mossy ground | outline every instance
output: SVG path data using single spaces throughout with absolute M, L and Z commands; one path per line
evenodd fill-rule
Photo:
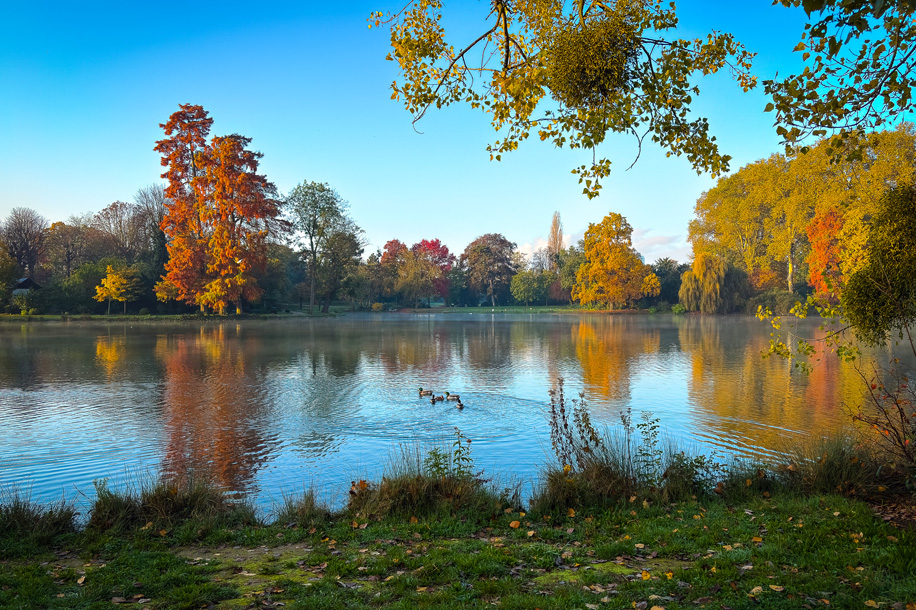
M 331 608 L 474 608 L 495 606 L 509 608 L 733 608 L 916 608 L 916 531 L 896 529 L 880 520 L 866 504 L 836 496 L 753 498 L 736 507 L 717 500 L 652 506 L 638 498 L 630 505 L 597 514 L 582 511 L 551 515 L 529 515 L 512 506 L 482 520 L 471 515 L 367 520 L 338 517 L 310 526 L 266 525 L 203 529 L 191 522 L 166 530 L 136 528 L 116 534 L 85 531 L 63 534 L 48 544 L 29 547 L 29 554 L 16 553 L 17 541 L 5 540 L 0 565 L 0 607 L 5 608 Z

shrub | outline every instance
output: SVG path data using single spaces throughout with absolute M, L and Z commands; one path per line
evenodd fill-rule
M 150 315 L 150 311 L 148 308 L 144 307 L 140 309 L 138 313 L 142 316 L 146 316 Z
M 675 303 L 671 308 L 671 312 L 676 315 L 680 315 L 686 313 L 686 309 L 682 304 L 678 303 Z
M 379 302 L 373 302 L 371 306 L 371 310 L 374 312 L 380 312 L 384 310 L 384 304 L 383 304 Z

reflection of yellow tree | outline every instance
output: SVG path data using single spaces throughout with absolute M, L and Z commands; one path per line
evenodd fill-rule
M 628 329 L 624 319 L 613 317 L 606 317 L 602 319 L 583 320 L 572 327 L 572 339 L 576 347 L 576 355 L 581 363 L 584 384 L 612 400 L 625 400 L 629 398 L 630 389 L 631 363 L 643 353 L 658 351 L 660 338 L 657 330 L 648 329 L 641 333 L 635 333 Z
M 723 335 L 729 332 L 720 319 L 712 318 L 697 319 L 693 318 L 680 326 L 680 341 L 682 349 L 690 356 L 692 370 L 688 390 L 691 403 L 700 409 L 697 415 L 704 429 L 697 431 L 707 438 L 722 439 L 726 446 L 762 447 L 776 451 L 790 444 L 792 439 L 788 430 L 802 434 L 828 434 L 842 425 L 844 418 L 840 412 L 841 406 L 857 399 L 860 393 L 852 367 L 843 365 L 835 358 L 825 358 L 810 376 L 801 375 L 787 362 L 776 358 L 764 359 L 761 354 L 768 349 L 768 338 L 762 334 L 753 334 L 738 342 L 726 342 Z
M 249 345 L 234 338 L 226 339 L 224 325 L 214 328 L 204 327 L 198 336 L 159 337 L 156 347 L 157 356 L 164 362 L 165 408 L 164 418 L 168 439 L 163 471 L 180 475 L 190 470 L 206 472 L 218 482 L 230 489 L 243 490 L 249 485 L 258 465 L 263 462 L 269 449 L 265 439 L 267 424 L 261 418 L 262 398 L 254 389 L 259 386 L 246 369 L 245 351 L 259 349 L 256 344 Z M 257 342 L 254 336 L 247 343 Z
M 123 359 L 126 348 L 124 337 L 113 337 L 99 336 L 96 341 L 96 361 L 104 368 L 109 379 L 113 374 L 118 365 Z

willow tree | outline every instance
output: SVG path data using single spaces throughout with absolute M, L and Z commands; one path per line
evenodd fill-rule
M 396 14 L 372 13 L 369 25 L 390 24 L 391 51 L 386 58 L 398 64 L 400 73 L 392 85 L 393 94 L 418 121 L 430 109 L 462 102 L 489 115 L 494 128 L 504 136 L 487 147 L 495 161 L 533 135 L 558 147 L 596 149 L 610 133 L 632 134 L 639 151 L 646 137 L 666 148 L 669 155 L 685 155 L 697 172 L 727 172 L 730 157 L 720 152 L 705 117 L 692 117 L 689 108 L 700 91 L 696 77 L 727 69 L 746 92 L 757 84 L 750 71 L 752 55 L 730 34 L 715 31 L 688 39 L 676 37 L 677 17 L 674 4 L 659 0 L 578 1 L 548 0 L 495 0 L 480 7 L 480 27 L 460 43 L 442 26 L 443 10 L 440 0 L 413 0 Z M 574 169 L 590 199 L 599 193 L 601 179 L 609 175 L 611 162 L 595 153 L 592 162 Z
M 749 286 L 746 273 L 727 263 L 723 258 L 705 253 L 696 254 L 692 267 L 683 273 L 679 293 L 679 302 L 689 311 L 699 311 L 707 314 L 732 312 L 743 306 L 749 293 Z

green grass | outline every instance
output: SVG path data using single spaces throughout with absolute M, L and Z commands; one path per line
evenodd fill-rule
M 660 606 L 668 609 L 707 607 L 755 608 L 822 607 L 865 608 L 870 601 L 887 608 L 916 602 L 916 533 L 894 529 L 875 516 L 865 503 L 835 495 L 806 496 L 785 491 L 768 499 L 758 496 L 734 506 L 719 499 L 643 505 L 641 497 L 611 510 L 579 510 L 538 514 L 509 506 L 480 520 L 460 513 L 411 519 L 391 516 L 354 523 L 349 514 L 326 515 L 299 524 L 281 519 L 272 525 L 238 524 L 217 527 L 202 541 L 187 545 L 174 530 L 163 534 L 136 529 L 102 533 L 85 531 L 55 540 L 41 556 L 5 559 L 0 574 L 0 608 L 112 608 L 112 599 L 145 600 L 138 608 L 256 608 L 282 603 L 287 608 L 486 608 L 562 608 Z

